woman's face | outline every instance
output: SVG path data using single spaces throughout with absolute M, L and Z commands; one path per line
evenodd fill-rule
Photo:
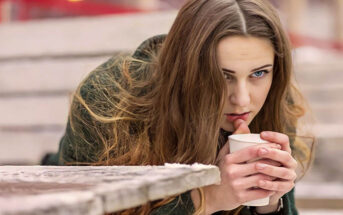
M 226 79 L 227 87 L 227 96 L 225 99 L 225 103 L 222 116 L 221 128 L 227 131 L 234 131 L 233 122 L 239 118 L 245 120 L 248 126 L 261 109 L 266 99 L 272 83 L 273 74 L 274 54 L 273 47 L 270 41 L 266 39 L 254 37 L 236 36 L 224 37 L 219 43 L 217 50 L 217 55 L 219 64 Z

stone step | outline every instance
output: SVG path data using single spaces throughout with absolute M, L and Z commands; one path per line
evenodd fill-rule
M 23 59 L 27 58 L 32 59 L 43 57 L 86 55 L 111 54 L 121 51 L 126 51 L 135 49 L 142 41 L 154 35 L 168 32 L 170 27 L 176 16 L 177 11 L 165 11 L 161 12 L 157 12 L 121 15 L 106 15 L 92 18 L 86 17 L 66 19 L 44 20 L 26 22 L 3 24 L 0 27 L 0 60 L 4 60 Z
M 339 123 L 333 124 L 335 123 L 330 124 L 320 123 L 322 124 L 308 125 L 309 128 L 313 127 L 312 128 L 314 132 L 318 138 L 324 138 L 322 139 L 329 138 L 339 138 L 343 137 L 343 132 L 342 134 L 343 128 L 343 123 Z
M 33 130 L 28 130 L 4 131 L 0 131 L 1 140 L 0 143 L 0 165 L 38 165 L 46 153 L 56 153 L 58 150 L 60 140 L 64 133 L 64 127 L 59 127 L 55 126 L 54 128 L 44 127 L 40 127 Z
M 315 60 L 306 62 L 306 59 L 304 59 L 304 56 L 295 56 L 294 68 L 294 72 L 297 74 L 311 74 L 317 75 L 325 71 L 328 74 L 338 74 L 340 70 L 341 72 L 343 62 L 342 61 L 343 57 L 343 53 L 336 53 L 333 51 L 328 52 L 324 50 L 318 48 L 318 52 L 322 53 L 322 55 L 328 55 L 324 57 L 322 56 L 321 55 L 320 59 Z M 296 62 L 299 61 L 301 62 Z
M 337 88 L 335 89 L 307 89 L 303 91 L 303 94 L 308 101 L 309 102 L 316 105 L 319 103 L 320 104 L 334 105 L 334 104 L 338 103 L 342 104 L 343 103 L 343 99 L 342 95 L 343 93 L 343 89 Z
M 0 96 L 7 97 L 19 95 L 55 92 L 62 91 L 73 91 L 84 78 L 95 68 L 107 60 L 110 56 L 105 56 L 101 57 L 90 57 L 66 59 L 47 59 L 32 61 L 25 60 L 13 62 L 12 61 L 6 62 L 0 62 Z
M 313 164 L 313 171 L 317 175 L 321 175 L 321 180 L 327 182 L 333 181 L 334 180 L 343 181 L 343 168 L 342 170 L 343 162 L 343 156 L 342 158 L 343 150 L 343 139 L 337 137 L 335 138 L 325 138 L 319 139 L 315 148 L 315 158 Z
M 342 97 L 343 91 L 343 84 L 341 83 L 336 84 L 332 83 L 333 84 L 324 84 L 318 85 L 314 84 L 310 85 L 306 85 L 304 84 L 299 86 L 299 89 L 310 102 L 315 103 L 320 102 L 318 103 L 323 104 L 323 102 L 331 104 L 334 103 L 343 103 L 343 95 Z
M 341 215 L 343 214 L 343 210 L 340 210 L 326 209 L 327 210 L 323 209 L 312 210 L 310 209 L 300 209 L 298 210 L 299 214 L 304 215 L 325 215 L 323 214 L 328 215 Z
M 319 123 L 323 123 L 327 124 L 332 123 L 343 123 L 343 114 L 342 109 L 343 111 L 343 105 L 339 103 L 337 105 L 333 104 L 327 104 L 327 106 L 324 102 L 324 104 L 315 104 L 311 105 L 311 108 L 315 117 L 318 121 Z
M 72 92 L 61 92 L 61 94 L 53 95 L 37 95 L 25 97 L 0 97 L 0 111 L 3 115 L 0 119 L 0 127 L 5 126 L 19 126 L 42 125 L 57 124 L 61 125 L 65 124 L 69 110 L 69 106 L 71 102 L 72 96 Z M 315 117 L 317 118 L 319 123 L 343 123 L 343 104 L 331 105 L 311 105 Z
M 0 127 L 19 126 L 44 125 L 49 125 L 54 124 L 63 125 L 66 123 L 68 114 L 71 97 L 67 95 L 61 95 L 63 96 L 32 97 L 16 98 L 18 97 L 10 98 L 0 98 L 0 112 L 2 113 L 2 117 L 0 119 Z
M 326 137 L 317 137 L 314 147 L 313 156 L 313 161 L 311 166 L 309 170 L 305 175 L 300 182 L 306 182 L 306 183 L 327 185 L 332 183 L 337 184 L 336 182 L 343 182 L 343 168 L 342 170 L 343 162 L 343 156 L 342 158 L 343 150 L 343 137 Z M 331 193 L 324 194 L 323 198 L 332 199 Z M 339 191 L 340 195 L 342 195 L 343 200 L 343 192 Z M 309 138 L 306 143 L 309 145 Z M 305 195 L 306 195 L 306 192 L 301 192 Z M 301 167 L 299 164 L 299 168 Z M 339 185 L 343 186 L 343 184 Z
M 95 68 L 107 60 L 111 56 L 100 56 L 98 57 L 61 58 L 49 59 L 43 59 L 31 61 L 27 60 L 23 60 L 3 62 L 0 61 L 0 96 L 16 94 L 32 93 L 37 92 L 50 92 L 65 90 L 73 91 L 84 77 Z M 343 91 L 343 84 L 336 79 L 341 80 L 336 76 L 334 81 L 328 82 L 331 84 L 325 84 L 323 81 L 320 86 L 310 80 L 299 80 L 299 87 L 304 94 L 308 95 L 310 99 L 315 101 L 319 98 L 323 98 L 330 102 L 338 99 Z M 310 73 L 312 74 L 306 72 L 306 78 L 316 76 L 321 80 L 325 80 L 321 75 L 326 72 L 320 71 L 322 72 Z
M 318 183 L 314 183 L 305 181 L 301 181 L 296 184 L 295 191 L 295 196 L 297 208 L 302 212 L 309 211 L 316 211 L 318 212 L 313 214 L 320 214 L 319 211 L 329 210 L 337 212 L 339 211 L 343 211 L 343 186 L 340 181 L 332 182 L 325 182 L 325 181 Z M 327 214 L 326 212 L 321 214 Z
M 311 46 L 301 46 L 293 50 L 293 56 L 295 68 L 295 71 L 303 71 L 314 72 L 319 70 L 324 71 L 331 74 L 335 71 L 341 71 L 342 67 L 342 63 L 343 55 L 341 52 L 337 52 L 333 50 L 318 48 Z M 319 16 L 319 20 L 323 18 Z M 307 35 L 313 35 L 312 33 Z M 323 38 L 324 40 L 329 41 Z
M 322 68 L 322 65 L 313 65 L 317 67 L 318 68 L 315 68 L 311 69 L 311 67 L 307 69 L 302 68 L 298 70 L 295 74 L 295 77 L 297 81 L 301 84 L 311 85 L 315 85 L 315 86 L 319 84 L 322 85 L 339 84 L 342 82 L 338 81 L 343 79 L 343 73 L 342 75 L 343 67 L 343 63 L 338 67 L 340 68 L 335 68 L 331 66 L 325 67 Z
M 65 124 L 61 125 L 53 125 L 31 126 L 13 127 L 1 128 L 0 133 L 1 138 L 0 145 L 0 164 L 11 164 L 34 165 L 38 164 L 46 153 L 53 152 L 57 152 L 58 148 L 59 142 L 64 133 L 65 128 Z M 324 180 L 329 180 L 332 174 L 336 177 L 341 177 L 343 181 L 343 171 L 340 166 L 343 166 L 343 159 L 341 155 L 343 152 L 343 132 L 343 124 L 324 124 L 322 125 L 313 126 L 313 134 L 315 134 L 317 138 L 317 142 L 315 146 L 314 166 L 313 167 L 312 174 L 316 174 L 316 177 L 319 181 Z M 302 139 L 308 141 L 311 139 Z M 338 165 L 332 165 L 333 162 Z M 33 150 L 26 150 L 28 149 L 35 149 Z
M 316 183 L 303 180 L 297 183 L 296 182 L 295 193 L 295 197 L 301 199 L 327 199 L 338 200 L 343 201 L 343 185 L 341 181 L 329 182 L 318 182 Z M 341 207 L 342 210 L 343 208 L 343 204 L 339 206 Z M 315 208 L 315 204 L 314 207 L 312 208 Z

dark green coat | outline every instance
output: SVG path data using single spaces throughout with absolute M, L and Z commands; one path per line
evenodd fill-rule
M 78 104 L 75 111 L 81 111 L 83 118 L 73 118 L 75 127 L 75 131 L 72 131 L 69 120 L 67 124 L 66 131 L 60 142 L 58 153 L 46 156 L 42 163 L 44 165 L 66 165 L 67 162 L 87 162 L 91 163 L 97 161 L 98 153 L 102 151 L 101 141 L 98 137 L 98 133 L 111 129 L 110 124 L 100 124 L 90 116 L 83 106 Z M 105 86 L 109 89 L 109 92 L 115 92 L 116 88 L 107 84 L 108 78 L 116 78 L 120 77 L 120 69 L 112 66 L 115 60 L 115 57 L 113 57 L 93 71 L 85 81 L 80 89 L 80 93 L 87 104 L 96 105 L 104 105 L 104 109 L 108 108 L 105 104 L 109 103 L 105 100 L 111 97 L 103 98 L 95 98 L 94 95 L 98 94 L 97 90 L 94 86 L 94 84 L 99 84 Z M 178 197 L 170 203 L 159 208 L 151 213 L 155 215 L 160 214 L 176 214 L 174 215 L 190 214 L 195 210 L 190 196 L 190 192 L 187 192 L 180 195 L 182 202 Z M 149 57 L 146 51 L 156 51 L 157 45 L 162 43 L 166 35 L 160 35 L 149 39 L 142 43 L 134 53 L 133 57 L 144 60 L 149 60 Z M 293 190 L 284 196 L 284 210 L 279 214 L 296 215 L 297 211 L 295 207 L 294 196 L 294 190 Z M 251 213 L 246 206 L 244 207 L 240 214 L 245 215 L 250 215 Z M 72 113 L 68 116 L 72 118 Z

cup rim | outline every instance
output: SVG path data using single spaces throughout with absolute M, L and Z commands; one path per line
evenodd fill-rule
M 261 143 L 269 143 L 269 141 L 264 140 L 260 138 L 260 134 L 256 133 L 251 133 L 247 134 L 234 134 L 229 136 L 229 139 L 232 140 L 240 142 L 244 142 Z M 251 140 L 239 139 L 239 137 L 244 136 L 242 137 L 247 136 L 247 135 L 255 137 L 257 137 L 260 139 Z

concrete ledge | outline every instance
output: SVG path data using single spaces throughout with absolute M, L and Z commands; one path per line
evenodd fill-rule
M 0 184 L 0 215 L 47 214 L 51 215 L 64 214 L 83 214 L 96 215 L 105 213 L 109 213 L 138 206 L 147 202 L 175 195 L 196 188 L 220 182 L 220 176 L 219 169 L 215 166 L 210 166 L 199 164 L 190 165 L 170 164 L 163 166 L 85 166 L 81 167 L 71 166 L 2 166 L 0 170 L 1 179 Z

